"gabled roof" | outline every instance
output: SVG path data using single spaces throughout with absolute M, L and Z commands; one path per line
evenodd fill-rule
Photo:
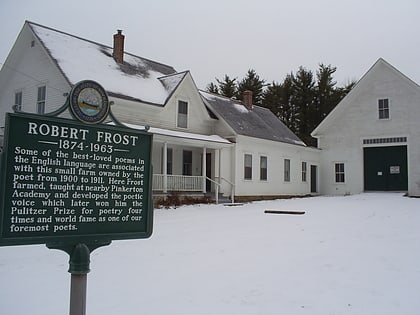
M 299 139 L 288 127 L 269 110 L 265 108 L 257 106 L 253 106 L 252 110 L 248 110 L 241 102 L 229 98 L 200 91 L 203 98 L 215 113 L 215 114 L 221 118 L 239 135 L 247 136 L 274 141 L 282 142 L 297 145 L 305 146 L 304 142 Z
M 86 79 L 98 81 L 107 91 L 111 96 L 149 103 L 163 105 L 183 79 L 186 73 L 177 73 L 173 67 L 153 61 L 125 52 L 123 64 L 117 64 L 112 55 L 114 51 L 111 47 L 31 22 L 25 22 L 37 37 L 49 55 L 71 85 Z
M 379 58 L 373 65 L 362 77 L 356 84 L 353 88 L 337 105 L 321 122 L 316 128 L 312 131 L 311 136 L 316 137 L 322 134 L 331 124 L 338 116 L 342 114 L 345 109 L 349 106 L 351 106 L 353 99 L 358 95 L 362 88 L 364 86 L 374 79 L 372 79 L 378 71 L 386 71 L 386 73 L 395 75 L 404 82 L 416 90 L 420 91 L 420 86 L 402 73 L 382 58 Z

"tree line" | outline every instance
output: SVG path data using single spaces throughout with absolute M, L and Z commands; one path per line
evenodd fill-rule
M 245 77 L 240 80 L 226 75 L 221 80 L 216 78 L 216 83 L 210 83 L 207 87 L 207 91 L 213 93 L 240 100 L 242 100 L 243 91 L 249 90 L 253 92 L 253 104 L 261 106 L 270 110 L 285 124 L 303 141 L 308 145 L 316 146 L 316 140 L 310 136 L 311 131 L 315 128 L 354 86 L 356 82 L 352 81 L 348 83 L 343 87 L 338 87 L 335 82 L 333 76 L 337 68 L 330 65 L 320 64 L 315 73 L 301 66 L 296 73 L 292 72 L 286 76 L 282 83 L 274 81 L 270 83 L 260 77 L 254 69 L 249 69 Z

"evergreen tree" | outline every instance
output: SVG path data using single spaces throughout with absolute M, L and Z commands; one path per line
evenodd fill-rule
M 294 132 L 298 131 L 298 127 L 296 123 L 297 112 L 296 107 L 292 102 L 293 90 L 293 75 L 291 74 L 286 76 L 285 80 L 281 84 L 274 82 L 264 91 L 263 95 L 262 106 L 263 106 L 269 109 L 285 124 Z
M 211 83 L 207 85 L 206 91 L 210 93 L 217 94 L 219 94 L 219 89 L 217 85 L 215 85 L 212 81 Z
M 324 64 L 320 64 L 317 73 L 317 85 L 315 89 L 316 97 L 316 114 L 315 121 L 318 125 L 322 120 L 337 104 L 337 89 L 335 88 L 336 82 L 334 81 L 332 75 L 336 72 L 336 67 L 331 67 L 331 65 L 325 66 Z
M 231 98 L 237 95 L 237 89 L 236 78 L 232 79 L 227 75 L 225 75 L 223 81 L 216 79 L 217 83 L 218 81 L 218 86 L 219 94 L 224 96 L 227 97 Z
M 316 125 L 315 121 L 316 109 L 315 93 L 314 90 L 315 84 L 312 71 L 306 69 L 301 66 L 295 76 L 292 75 L 293 93 L 292 100 L 292 104 L 298 108 L 296 115 L 297 130 L 296 131 L 298 137 L 307 144 L 311 144 L 312 138 L 309 133 L 314 129 Z
M 333 79 L 333 75 L 337 68 L 330 65 L 326 66 L 320 63 L 317 73 L 317 86 L 316 90 L 318 111 L 317 116 L 317 120 L 316 125 L 318 125 L 335 107 L 350 91 L 356 83 L 355 81 L 350 81 L 346 86 L 342 87 L 336 87 L 336 83 Z
M 263 95 L 262 106 L 268 109 L 272 112 L 278 117 L 280 118 L 282 116 L 283 90 L 283 85 L 273 81 L 267 88 L 263 93 Z
M 274 82 L 270 85 L 263 79 L 252 69 L 248 70 L 246 75 L 238 84 L 236 78 L 232 79 L 226 74 L 223 81 L 216 79 L 218 85 L 212 83 L 208 85 L 207 91 L 220 94 L 230 98 L 235 97 L 241 100 L 244 91 L 249 90 L 253 92 L 253 103 L 268 108 L 281 120 L 303 141 L 308 145 L 316 145 L 315 140 L 309 135 L 312 131 L 328 114 L 350 91 L 357 82 L 352 81 L 343 87 L 336 87 L 336 83 L 333 78 L 336 68 L 329 65 L 320 64 L 315 79 L 312 71 L 306 69 L 301 66 L 296 74 L 291 73 L 287 75 L 282 83 Z
M 354 80 L 350 80 L 352 81 L 347 82 L 344 87 L 338 88 L 341 97 L 340 100 L 350 92 L 357 83 L 358 82 Z
M 253 69 L 249 69 L 245 77 L 238 84 L 236 96 L 238 99 L 242 99 L 243 93 L 244 91 L 248 90 L 253 92 L 253 104 L 260 105 L 261 105 L 262 101 L 264 87 L 266 86 L 265 81 L 266 80 L 261 79 L 259 75 Z
M 298 132 L 299 127 L 298 123 L 299 109 L 293 102 L 294 92 L 294 79 L 293 74 L 288 74 L 282 84 L 282 96 L 283 100 L 282 109 L 282 115 L 278 117 L 294 132 Z

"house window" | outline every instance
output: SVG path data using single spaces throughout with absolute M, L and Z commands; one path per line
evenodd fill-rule
M 171 148 L 167 148 L 167 161 L 166 170 L 166 174 L 171 175 L 173 174 L 173 149 Z
M 15 93 L 15 99 L 14 106 L 15 104 L 16 111 L 21 111 L 22 107 L 22 91 L 20 91 Z
M 302 182 L 306 182 L 307 180 L 307 162 L 302 162 Z
M 335 163 L 335 182 L 338 183 L 344 183 L 345 181 L 345 170 L 344 163 Z
M 262 181 L 266 181 L 267 179 L 267 157 L 265 156 L 260 156 L 260 180 Z
M 177 123 L 177 127 L 183 128 L 187 128 L 188 114 L 188 103 L 184 101 L 178 101 L 178 112 Z
M 192 151 L 183 150 L 183 175 L 190 176 L 192 175 Z
M 37 113 L 40 114 L 44 114 L 45 112 L 46 93 L 46 86 L 40 86 L 39 88 L 38 86 L 37 103 Z
M 387 99 L 379 99 L 378 101 L 378 105 L 379 119 L 389 119 L 390 115 L 389 114 L 389 100 Z
M 252 180 L 252 155 L 248 154 L 245 154 L 244 157 L 244 179 L 247 180 Z
M 286 182 L 290 182 L 290 159 L 284 159 L 284 181 Z

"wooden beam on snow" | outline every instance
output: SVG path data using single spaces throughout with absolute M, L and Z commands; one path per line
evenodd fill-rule
M 305 211 L 286 210 L 285 210 L 265 210 L 264 213 L 269 214 L 288 214 L 297 215 L 301 215 L 305 214 Z

